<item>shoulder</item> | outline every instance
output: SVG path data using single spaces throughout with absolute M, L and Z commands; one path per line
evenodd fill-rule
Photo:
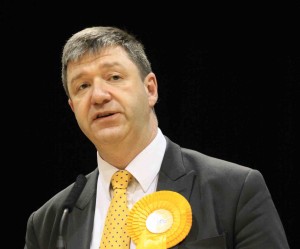
M 213 173 L 220 172 L 224 174 L 246 174 L 253 169 L 248 166 L 241 165 L 233 162 L 228 161 L 218 158 L 201 153 L 201 152 L 186 148 L 180 147 L 184 164 L 188 167 L 191 167 L 198 171 L 199 170 L 210 172 L 210 171 Z
M 196 171 L 198 176 L 199 176 L 203 179 L 210 180 L 215 180 L 229 183 L 230 185 L 234 185 L 234 182 L 238 184 L 250 183 L 254 183 L 257 181 L 263 184 L 264 180 L 260 171 L 251 167 L 239 164 L 214 157 L 206 155 L 197 151 L 185 148 L 181 148 L 183 161 L 184 164 L 188 169 L 192 169 Z
M 30 218 L 33 223 L 48 222 L 48 221 L 56 219 L 57 216 L 62 214 L 63 210 L 63 206 L 72 189 L 73 185 L 74 187 L 75 182 L 73 182 L 59 192 L 57 193 L 53 196 L 40 207 L 35 211 L 32 213 Z M 86 175 L 88 181 L 91 181 L 91 177 L 93 182 L 95 181 L 97 170 L 96 170 Z
M 170 154 L 174 155 L 176 150 L 176 154 L 180 154 L 180 156 L 177 156 L 182 162 L 183 167 L 185 168 L 186 172 L 193 171 L 195 172 L 202 184 L 209 183 L 213 183 L 218 185 L 227 184 L 227 186 L 233 186 L 237 187 L 238 184 L 240 188 L 246 182 L 254 182 L 257 180 L 260 182 L 264 183 L 263 177 L 261 173 L 257 170 L 248 166 L 243 165 L 233 162 L 228 161 L 218 158 L 204 154 L 198 151 L 183 147 L 171 141 L 170 139 L 166 138 L 169 149 L 167 150 Z

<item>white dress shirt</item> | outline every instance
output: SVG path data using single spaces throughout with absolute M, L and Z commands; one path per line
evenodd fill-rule
M 152 142 L 139 154 L 130 162 L 126 168 L 133 176 L 133 179 L 130 183 L 127 189 L 127 194 L 129 209 L 131 209 L 136 202 L 144 196 L 156 191 L 158 179 L 158 175 L 166 148 L 166 140 L 160 129 L 158 127 L 158 133 Z M 118 169 L 108 163 L 101 158 L 97 152 L 97 159 L 99 171 L 99 175 L 97 183 L 97 191 L 95 213 L 92 237 L 90 249 L 99 249 L 100 244 L 107 211 L 110 204 L 112 192 L 110 185 L 111 177 Z M 130 249 L 135 249 L 136 245 L 131 240 Z

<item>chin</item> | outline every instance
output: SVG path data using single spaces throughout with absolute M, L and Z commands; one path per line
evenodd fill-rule
M 119 142 L 124 139 L 125 133 L 125 132 L 120 129 L 116 127 L 112 128 L 108 128 L 99 130 L 96 135 L 96 140 L 103 144 L 107 144 Z

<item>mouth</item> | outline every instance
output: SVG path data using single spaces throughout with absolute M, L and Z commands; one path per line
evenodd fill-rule
M 99 120 L 109 118 L 115 115 L 116 114 L 118 113 L 115 112 L 102 112 L 104 113 L 99 113 L 95 116 L 94 120 Z
M 96 117 L 96 119 L 108 117 L 114 115 L 114 113 L 105 113 L 103 114 L 98 114 Z

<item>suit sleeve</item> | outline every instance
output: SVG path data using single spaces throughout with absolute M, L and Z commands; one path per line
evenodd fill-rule
M 258 170 L 251 170 L 245 179 L 240 195 L 236 213 L 235 230 L 235 249 L 264 249 L 268 248 L 277 249 L 289 249 L 289 247 L 283 226 L 269 191 L 262 175 Z
M 29 218 L 27 223 L 27 227 L 25 239 L 25 244 L 24 249 L 39 249 L 39 248 L 36 236 L 34 229 L 33 221 L 34 213 L 32 213 Z

